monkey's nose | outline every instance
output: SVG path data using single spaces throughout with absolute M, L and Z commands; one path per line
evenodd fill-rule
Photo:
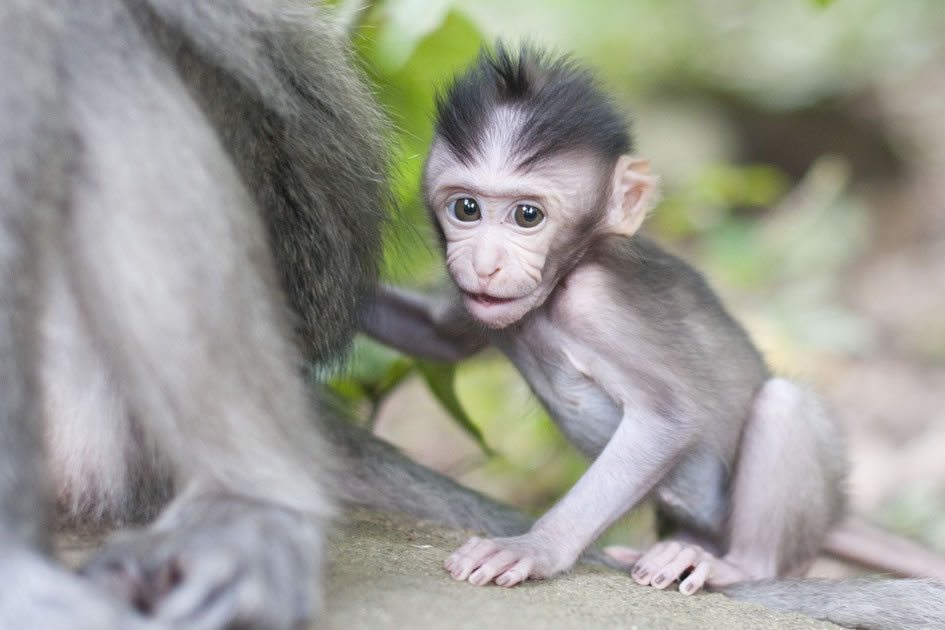
M 501 268 L 497 266 L 491 271 L 477 271 L 477 275 L 479 279 L 480 290 L 485 290 L 501 269 Z

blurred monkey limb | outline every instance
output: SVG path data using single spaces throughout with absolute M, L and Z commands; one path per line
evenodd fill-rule
M 455 360 L 491 341 L 516 365 L 565 435 L 593 461 L 586 473 L 527 533 L 513 537 L 473 538 L 444 562 L 456 580 L 507 586 L 565 571 L 610 524 L 643 499 L 655 500 L 661 518 L 676 527 L 677 536 L 646 551 L 614 549 L 613 556 L 635 565 L 631 573 L 637 583 L 663 589 L 678 581 L 680 592 L 692 594 L 706 585 L 736 596 L 807 613 L 853 627 L 886 628 L 930 627 L 945 609 L 945 589 L 939 583 L 918 581 L 803 583 L 762 582 L 804 573 L 844 514 L 845 445 L 841 433 L 813 395 L 789 381 L 772 376 L 750 339 L 695 270 L 637 233 L 657 196 L 657 181 L 645 160 L 634 157 L 625 121 L 588 72 L 567 59 L 555 59 L 525 46 L 517 54 L 500 45 L 494 54 L 486 53 L 443 92 L 437 104 L 435 135 L 424 169 L 422 193 L 444 247 L 446 266 L 459 294 L 453 309 L 441 302 L 422 308 L 422 298 L 400 290 L 383 288 L 363 324 L 379 338 L 408 351 L 414 348 L 431 357 Z M 901 562 L 897 550 L 885 549 L 891 565 L 924 570 L 927 575 L 943 575 L 943 562 Z M 832 534 L 828 545 L 841 545 L 844 537 Z
M 525 531 L 531 520 L 442 478 L 313 404 L 303 362 L 332 360 L 347 346 L 361 297 L 372 287 L 387 200 L 385 124 L 323 13 L 302 0 L 277 3 L 223 0 L 187 4 L 169 0 L 11 0 L 0 7 L 0 384 L 0 627 L 296 627 L 319 612 L 324 530 L 338 499 L 396 509 L 506 535 Z M 103 527 L 147 525 L 110 542 L 76 576 L 50 558 L 51 534 L 60 526 Z

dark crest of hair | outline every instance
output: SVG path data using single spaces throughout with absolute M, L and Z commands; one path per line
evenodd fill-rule
M 482 149 L 482 144 L 496 108 L 511 107 L 523 118 L 513 142 L 518 168 L 526 169 L 551 156 L 574 150 L 589 151 L 610 163 L 632 150 L 632 143 L 628 122 L 611 99 L 602 91 L 592 73 L 566 56 L 553 57 L 528 44 L 523 45 L 514 54 L 500 41 L 492 53 L 483 49 L 475 63 L 436 97 L 436 134 L 445 140 L 458 159 L 468 165 Z

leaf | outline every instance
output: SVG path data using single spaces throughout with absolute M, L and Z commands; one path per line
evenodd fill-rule
M 465 411 L 456 394 L 454 386 L 456 367 L 454 363 L 418 360 L 416 366 L 425 379 L 430 390 L 457 423 L 480 447 L 487 455 L 491 456 L 496 453 L 486 442 L 482 433 Z
M 414 369 L 415 365 L 414 361 L 405 357 L 401 357 L 390 364 L 385 372 L 374 386 L 373 394 L 379 398 L 386 396 L 392 390 L 398 386 Z
M 350 356 L 347 373 L 342 378 L 356 381 L 365 385 L 372 390 L 376 389 L 378 385 L 390 377 L 391 366 L 399 361 L 406 360 L 399 352 L 363 334 L 358 334 L 355 339 Z
M 376 42 L 377 54 L 374 61 L 386 72 L 391 73 L 401 70 L 413 54 L 420 42 L 430 33 L 440 28 L 450 9 L 450 0 L 390 0 L 380 5 L 379 12 L 382 18 L 377 33 Z
M 348 369 L 346 373 L 332 379 L 329 384 L 334 391 L 345 400 L 352 401 L 367 400 L 375 404 L 400 384 L 414 370 L 414 361 L 363 335 L 359 335 L 355 341 Z

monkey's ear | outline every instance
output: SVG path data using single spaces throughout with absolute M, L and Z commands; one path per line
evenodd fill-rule
M 607 213 L 607 232 L 629 236 L 637 232 L 650 209 L 655 203 L 658 193 L 658 177 L 649 174 L 649 159 L 640 158 L 624 155 L 619 158 L 615 167 L 613 185 L 613 197 Z

